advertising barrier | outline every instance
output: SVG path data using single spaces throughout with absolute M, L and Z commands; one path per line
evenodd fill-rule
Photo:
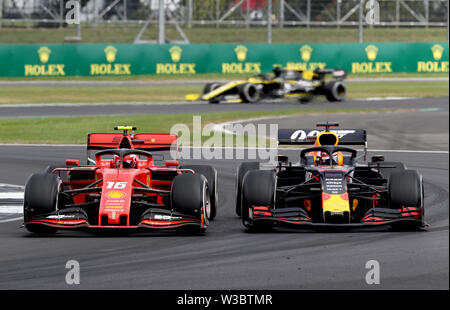
M 348 72 L 361 74 L 413 72 L 420 73 L 449 73 L 449 44 L 444 42 L 425 43 L 363 43 L 271 44 L 200 44 L 178 45 L 128 44 L 54 44 L 32 45 L 0 45 L 0 77 L 51 77 L 74 76 L 118 76 L 151 74 L 164 75 L 211 73 L 233 74 L 237 73 L 250 74 L 269 72 L 276 66 L 301 69 L 332 68 L 342 68 Z

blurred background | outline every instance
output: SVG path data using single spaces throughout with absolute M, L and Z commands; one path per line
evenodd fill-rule
M 448 0 L 79 0 L 0 0 L 0 106 L 17 104 L 104 103 L 168 102 L 184 103 L 187 94 L 201 94 L 206 84 L 248 78 L 254 74 L 271 72 L 276 65 L 311 70 L 321 67 L 345 69 L 348 73 L 348 99 L 399 97 L 448 97 L 448 56 Z M 74 3 L 79 5 L 78 23 L 68 23 L 68 17 L 73 18 Z M 18 129 L 6 141 L 16 141 Z M 28 137 L 22 141 L 37 141 Z
M 75 41 L 86 43 L 100 43 L 104 42 L 117 43 L 234 43 L 238 42 L 255 43 L 272 43 L 312 42 L 405 41 L 415 42 L 426 41 L 448 41 L 448 0 L 379 0 L 374 2 L 379 10 L 379 21 L 372 25 L 365 25 L 368 1 L 352 0 L 80 0 L 80 26 L 68 25 L 64 19 L 71 6 L 66 7 L 68 0 L 0 0 L 0 43 L 59 43 Z M 157 31 L 163 21 L 164 32 Z

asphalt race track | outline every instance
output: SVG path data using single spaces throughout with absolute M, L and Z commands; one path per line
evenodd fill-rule
M 350 100 L 345 102 L 333 103 L 321 101 L 317 101 L 306 104 L 300 104 L 295 101 L 279 101 L 275 104 L 270 102 L 255 104 L 230 103 L 212 104 L 201 102 L 154 103 L 126 103 L 82 104 L 40 104 L 18 105 L 0 105 L 0 118 L 5 117 L 26 117 L 49 116 L 79 116 L 102 115 L 141 114 L 160 114 L 193 113 L 228 112 L 239 111 L 266 111 L 296 109 L 325 109 L 358 108 L 389 109 L 394 108 L 407 109 L 428 108 L 426 109 L 446 107 L 449 100 L 448 98 L 432 98 L 398 99 L 378 100 Z
M 238 218 L 234 215 L 235 193 L 235 173 L 239 160 L 219 160 L 209 161 L 219 170 L 219 191 L 220 207 L 217 218 L 210 226 L 204 236 L 180 236 L 163 233 L 143 233 L 126 236 L 107 236 L 84 232 L 62 232 L 50 237 L 34 236 L 21 227 L 21 220 L 4 221 L 20 217 L 20 214 L 0 214 L 0 289 L 257 289 L 449 289 L 449 183 L 448 98 L 438 100 L 422 101 L 422 105 L 415 101 L 408 103 L 418 110 L 380 115 L 369 113 L 354 115 L 335 114 L 265 120 L 260 122 L 276 123 L 285 128 L 291 127 L 308 128 L 317 121 L 338 120 L 347 128 L 366 128 L 369 135 L 369 148 L 378 150 L 370 154 L 384 154 L 387 160 L 402 161 L 411 169 L 418 169 L 424 175 L 425 189 L 426 220 L 431 226 L 424 231 L 410 232 L 391 232 L 384 229 L 335 232 L 298 231 L 279 229 L 271 233 L 256 234 L 246 232 Z M 48 165 L 61 163 L 67 158 L 84 159 L 84 148 L 76 146 L 0 146 L 0 183 L 23 185 L 31 173 L 41 171 Z M 65 280 L 67 260 L 78 260 L 81 267 L 81 284 L 75 287 L 66 285 Z M 365 263 L 370 260 L 378 260 L 381 270 L 381 285 L 368 285 L 365 281 Z M 283 151 L 294 159 L 299 153 L 295 150 Z M 395 101 L 408 107 L 407 101 Z

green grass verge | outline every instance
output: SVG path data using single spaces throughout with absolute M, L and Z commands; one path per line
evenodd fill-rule
M 185 95 L 189 93 L 198 93 L 202 91 L 203 85 L 175 85 L 171 86 L 142 86 L 88 87 L 38 87 L 34 86 L 20 87 L 0 87 L 0 104 L 26 104 L 49 103 L 81 103 L 136 102 L 167 102 L 180 101 L 184 100 Z M 429 82 L 425 83 L 419 82 L 380 82 L 378 83 L 363 82 L 359 83 L 349 83 L 348 90 L 349 98 L 383 97 L 390 96 L 425 97 L 441 97 L 448 96 L 449 88 L 448 82 Z
M 449 82 L 429 82 L 425 83 L 421 82 L 388 82 L 366 83 L 360 83 L 348 84 L 348 90 L 349 98 L 358 98 L 381 97 L 390 97 L 394 96 L 403 97 L 444 97 L 449 95 Z
M 273 43 L 326 42 L 358 42 L 358 27 L 350 28 L 322 27 L 289 27 L 283 28 L 273 27 Z M 265 27 L 223 27 L 219 28 L 211 27 L 196 27 L 190 28 L 182 27 L 191 43 L 265 43 L 267 39 L 267 31 Z M 30 28 L 24 28 L 10 27 L 5 21 L 1 30 L 0 44 L 36 44 L 63 43 L 65 37 L 75 36 L 76 32 L 74 25 L 62 28 L 34 28 L 30 23 Z M 386 28 L 369 28 L 364 30 L 364 38 L 366 42 L 412 42 L 435 41 L 447 41 L 446 27 L 432 28 Z M 96 26 L 90 25 L 82 25 L 82 43 L 132 43 L 143 25 L 110 25 L 100 24 Z M 157 36 L 157 27 L 148 27 L 141 40 L 155 40 Z M 167 26 L 166 31 L 166 37 L 173 40 L 179 40 L 180 36 L 173 26 Z
M 0 81 L 78 81 L 141 81 L 145 82 L 150 81 L 195 80 L 217 80 L 240 79 L 244 79 L 250 76 L 247 74 L 230 74 L 211 73 L 207 74 L 199 74 L 191 75 L 193 74 L 170 75 L 142 75 L 120 76 L 79 76 L 57 77 L 0 77 Z M 363 78 L 420 78 L 449 78 L 449 73 L 391 73 L 387 74 L 381 73 L 376 73 L 374 74 L 349 74 L 348 79 L 350 80 L 356 78 L 360 79 Z
M 174 86 L 130 86 L 108 87 L 0 87 L 0 104 L 38 103 L 82 103 L 135 102 L 167 102 L 184 100 L 186 93 L 199 92 L 202 86 L 178 85 Z
M 168 133 L 174 124 L 184 124 L 192 128 L 193 118 L 194 114 L 164 114 L 162 115 L 137 115 L 73 117 L 20 118 L 0 118 L 0 143 L 37 143 L 60 144 L 82 144 L 86 143 L 86 134 L 89 132 L 112 132 L 113 127 L 117 125 L 134 125 L 138 127 L 138 132 L 161 133 Z M 199 114 L 202 118 L 202 126 L 213 123 L 220 123 L 228 121 L 261 117 L 267 117 L 288 116 L 305 114 L 326 113 L 346 113 L 391 112 L 396 110 L 356 109 L 315 109 L 285 110 L 254 112 L 239 112 L 209 113 Z

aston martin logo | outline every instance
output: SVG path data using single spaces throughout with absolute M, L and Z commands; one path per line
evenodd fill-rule
M 374 45 L 368 45 L 365 50 L 368 58 L 371 62 L 372 61 L 376 60 L 378 53 L 378 48 Z
M 444 47 L 438 44 L 435 44 L 431 49 L 433 54 L 433 58 L 437 61 L 440 61 L 443 55 L 444 49 Z
M 114 62 L 116 58 L 117 49 L 115 47 L 111 46 L 107 46 L 104 50 L 106 56 L 106 60 L 110 63 Z
M 171 57 L 172 61 L 175 62 L 179 62 L 181 58 L 182 54 L 182 48 L 181 48 L 178 46 L 174 46 L 169 49 L 169 50 Z
M 301 57 L 304 62 L 309 62 L 311 58 L 313 50 L 313 48 L 312 47 L 308 45 L 305 45 L 300 48 Z
M 240 45 L 236 47 L 234 51 L 235 51 L 236 55 L 238 60 L 242 62 L 246 60 L 247 56 L 248 49 L 244 46 L 242 45 Z
M 48 62 L 50 57 L 51 51 L 49 48 L 44 46 L 45 47 L 42 47 L 37 51 L 39 56 L 40 61 L 45 64 L 46 63 Z

